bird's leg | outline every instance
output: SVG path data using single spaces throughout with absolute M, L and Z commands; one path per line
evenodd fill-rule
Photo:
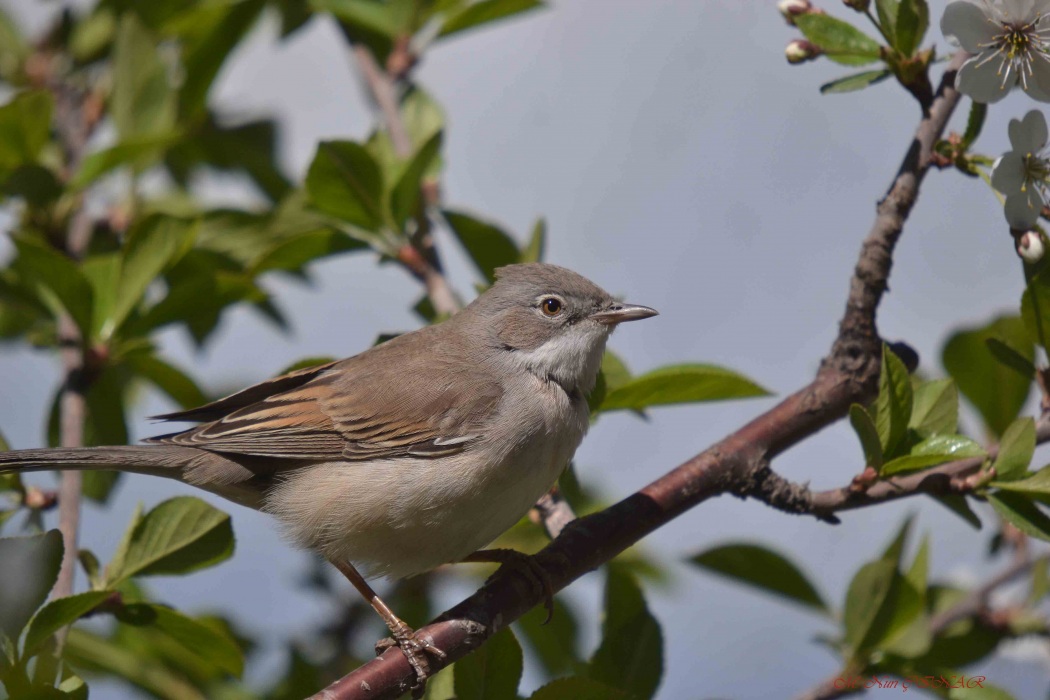
M 392 611 L 351 564 L 347 562 L 330 560 L 333 565 L 339 570 L 382 618 L 390 630 L 392 638 L 380 640 L 376 645 L 376 654 L 380 654 L 388 648 L 395 645 L 401 649 L 416 674 L 417 682 L 413 689 L 413 697 L 420 697 L 430 674 L 430 669 L 426 654 L 430 654 L 442 660 L 447 655 L 431 642 L 421 637 Z
M 482 563 L 496 563 L 518 572 L 541 591 L 544 598 L 544 605 L 547 615 L 543 625 L 550 621 L 554 612 L 554 589 L 553 584 L 547 571 L 537 563 L 533 557 L 511 549 L 501 548 L 478 550 L 464 558 L 461 562 Z

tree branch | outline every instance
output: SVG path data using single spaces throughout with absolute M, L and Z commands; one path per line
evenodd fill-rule
M 600 512 L 571 522 L 550 545 L 534 556 L 537 564 L 545 569 L 555 590 L 560 590 L 584 574 L 605 563 L 631 545 L 691 507 L 719 494 L 754 495 L 762 490 L 770 459 L 844 416 L 850 404 L 868 399 L 877 385 L 881 347 L 875 324 L 875 311 L 888 283 L 893 251 L 931 161 L 932 149 L 961 98 L 952 86 L 963 56 L 955 55 L 929 109 L 925 112 L 891 188 L 877 207 L 875 222 L 866 238 L 851 283 L 847 306 L 836 341 L 813 382 L 726 438 L 620 502 Z M 486 638 L 540 602 L 540 595 L 519 575 L 501 570 L 481 589 L 418 632 L 448 654 L 445 659 L 431 661 L 434 671 L 475 650 Z M 414 683 L 414 673 L 401 652 L 394 647 L 313 696 L 317 700 L 348 700 L 352 698 L 397 698 Z

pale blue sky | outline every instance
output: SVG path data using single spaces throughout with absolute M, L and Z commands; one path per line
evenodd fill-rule
M 521 237 L 538 215 L 548 218 L 548 260 L 580 271 L 615 293 L 661 310 L 659 318 L 620 329 L 610 344 L 636 372 L 677 361 L 726 364 L 783 395 L 808 382 L 834 336 L 861 239 L 911 137 L 919 112 L 912 99 L 889 81 L 859 94 L 823 97 L 817 86 L 848 71 L 825 61 L 793 68 L 783 60 L 783 46 L 798 34 L 784 24 L 771 0 L 575 0 L 450 42 L 429 53 L 417 78 L 447 109 L 445 201 L 501 221 Z M 673 585 L 650 591 L 650 603 L 665 632 L 666 672 L 659 698 L 767 698 L 794 694 L 836 670 L 836 659 L 811 639 L 834 629 L 815 618 L 675 562 L 692 553 L 727 540 L 751 539 L 792 552 L 831 602 L 840 605 L 852 571 L 880 550 L 906 513 L 919 513 L 918 528 L 932 533 L 932 574 L 938 578 L 983 576 L 988 531 L 978 537 L 936 505 L 920 499 L 847 514 L 837 528 L 727 497 L 701 505 L 646 541 L 673 570 Z M 906 340 L 920 352 L 926 372 L 940 374 L 939 349 L 951 327 L 979 323 L 1016 308 L 1024 280 L 996 200 L 982 183 L 948 171 L 931 173 L 905 232 L 879 319 L 885 337 Z M 409 309 L 420 290 L 395 267 L 378 268 L 370 255 L 354 255 L 318 264 L 313 288 L 273 279 L 279 302 L 293 320 L 293 335 L 282 337 L 247 313 L 233 314 L 201 355 L 178 332 L 163 335 L 166 353 L 212 388 L 256 382 L 304 355 L 350 355 L 368 346 L 378 332 L 416 327 Z M 299 178 L 322 138 L 361 138 L 372 118 L 334 26 L 318 20 L 284 45 L 275 45 L 275 23 L 265 22 L 220 77 L 215 102 L 244 116 L 275 112 L 284 122 L 281 156 Z M 156 595 L 184 609 L 232 612 L 261 638 L 304 634 L 325 621 L 325 607 L 296 585 L 306 557 L 282 543 L 270 519 L 222 502 L 232 512 L 239 550 L 232 562 L 186 579 L 156 579 Z M 769 399 L 653 410 L 648 423 L 625 414 L 602 417 L 576 455 L 581 477 L 613 500 L 626 496 L 773 404 Z M 44 413 L 58 374 L 57 361 L 43 354 L 0 349 L 0 426 L 16 448 L 40 445 Z M 775 461 L 775 469 L 821 488 L 845 484 L 861 467 L 861 453 L 848 427 L 840 424 Z M 104 557 L 111 551 L 136 501 L 150 505 L 187 489 L 162 480 L 126 478 L 109 511 L 87 508 L 82 541 Z M 1002 659 L 983 668 L 990 681 L 1016 690 L 1019 698 L 1045 694 L 1050 657 L 1043 648 L 1041 665 Z M 1017 94 L 992 109 L 980 146 L 993 155 L 1006 148 L 1006 121 L 1033 106 Z M 440 239 L 456 288 L 469 297 L 474 279 L 453 241 Z M 595 611 L 601 581 L 591 574 L 562 595 Z M 36 25 L 58 4 L 0 0 Z M 136 410 L 135 437 L 155 431 L 140 417 L 168 407 L 151 395 Z M 279 657 L 268 653 L 249 677 L 269 678 Z M 218 199 L 237 193 L 221 180 L 208 184 Z M 935 25 L 926 42 L 946 46 Z M 450 604 L 469 591 L 461 585 L 447 595 Z M 847 17 L 840 3 L 827 2 L 828 11 Z M 100 697 L 128 697 L 109 685 Z M 931 3 L 937 18 L 945 3 Z

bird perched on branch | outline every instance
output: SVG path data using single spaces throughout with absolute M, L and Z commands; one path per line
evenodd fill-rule
M 380 600 L 363 576 L 407 577 L 456 560 L 510 562 L 506 550 L 481 550 L 519 520 L 555 481 L 580 444 L 589 424 L 587 396 L 594 387 L 608 336 L 619 323 L 655 316 L 655 309 L 622 303 L 585 278 L 561 266 L 533 263 L 500 268 L 495 284 L 450 320 L 400 336 L 350 358 L 285 374 L 195 409 L 158 416 L 161 420 L 201 422 L 191 429 L 149 439 L 146 445 L 22 450 L 0 453 L 0 472 L 60 469 L 107 469 L 169 477 L 274 515 L 295 544 L 318 551 L 342 572 L 381 615 L 416 672 L 421 688 L 429 672 L 426 654 L 444 655 L 427 640 L 420 638 Z

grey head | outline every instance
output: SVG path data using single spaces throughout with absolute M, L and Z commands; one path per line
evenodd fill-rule
M 461 320 L 474 325 L 473 332 L 481 335 L 494 352 L 493 359 L 506 367 L 524 369 L 543 379 L 556 382 L 571 395 L 587 394 L 593 388 L 608 336 L 619 323 L 656 316 L 657 312 L 651 308 L 619 302 L 607 292 L 582 276 L 568 269 L 551 264 L 528 263 L 501 267 L 496 272 L 496 282 L 468 307 Z

